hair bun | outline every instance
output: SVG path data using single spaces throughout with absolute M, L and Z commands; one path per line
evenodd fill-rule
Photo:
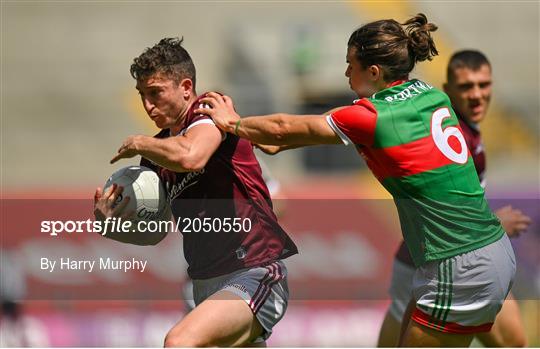
M 437 26 L 433 23 L 429 23 L 426 16 L 422 13 L 420 13 L 403 23 L 408 39 L 408 44 L 410 51 L 414 57 L 414 61 L 417 62 L 428 60 L 432 60 L 432 58 L 438 54 L 436 47 L 430 32 L 437 30 Z

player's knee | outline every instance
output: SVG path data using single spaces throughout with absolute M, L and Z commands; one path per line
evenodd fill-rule
M 517 336 L 512 336 L 511 338 L 507 338 L 501 346 L 504 347 L 513 347 L 518 348 L 523 347 L 527 347 L 528 345 L 526 337 L 523 335 L 519 335 Z
M 213 345 L 210 343 L 191 331 L 184 330 L 186 331 L 176 331 L 173 333 L 169 332 L 165 338 L 164 345 L 165 348 L 182 347 L 208 347 Z

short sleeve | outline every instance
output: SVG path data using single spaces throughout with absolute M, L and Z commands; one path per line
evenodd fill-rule
M 202 124 L 206 124 L 213 125 L 216 127 L 214 121 L 208 115 L 202 114 L 195 114 L 193 110 L 200 108 L 212 108 L 207 104 L 200 103 L 200 99 L 207 95 L 205 94 L 199 97 L 192 105 L 190 108 L 186 122 L 187 127 L 180 134 L 185 134 L 188 130 L 195 126 Z M 222 137 L 223 142 L 226 138 L 226 133 L 220 130 Z
M 189 110 L 187 124 L 188 122 L 188 129 L 198 124 L 204 123 L 213 124 L 214 124 L 213 120 L 208 115 L 202 114 L 196 114 L 195 115 L 194 110 L 200 108 L 210 109 L 211 108 L 208 104 L 200 103 L 199 100 L 203 97 L 199 97 L 193 104 Z
M 356 101 L 354 105 L 341 109 L 326 117 L 328 124 L 341 139 L 345 145 L 357 144 L 369 146 L 373 144 L 377 117 L 377 112 L 374 105 L 366 98 Z

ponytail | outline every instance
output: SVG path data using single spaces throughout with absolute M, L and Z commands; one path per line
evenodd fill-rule
M 412 56 L 415 62 L 419 62 L 427 60 L 432 60 L 434 56 L 439 55 L 432 37 L 430 33 L 437 30 L 437 26 L 432 23 L 428 23 L 426 16 L 422 13 L 420 13 L 402 24 L 406 26 L 405 31 L 408 37 L 408 46 L 410 55 Z
M 424 14 L 420 13 L 402 24 L 392 19 L 382 20 L 369 23 L 359 28 L 352 33 L 348 42 L 348 47 L 356 49 L 356 59 L 365 67 L 372 65 L 378 65 L 383 69 L 385 81 L 389 82 L 406 78 L 417 62 L 430 60 L 438 54 L 435 44 L 430 32 L 437 30 L 437 26 L 429 22 Z

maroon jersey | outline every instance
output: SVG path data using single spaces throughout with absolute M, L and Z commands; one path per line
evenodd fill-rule
M 205 167 L 199 171 L 179 173 L 166 169 L 144 158 L 141 161 L 141 165 L 151 168 L 158 174 L 165 186 L 174 216 L 181 228 L 184 240 L 184 254 L 189 266 L 187 272 L 192 279 L 203 279 L 223 275 L 243 268 L 263 265 L 277 260 L 286 258 L 297 253 L 297 247 L 278 223 L 272 208 L 270 196 L 262 176 L 261 168 L 253 152 L 251 143 L 232 134 L 227 133 L 218 148 L 208 161 Z M 214 124 L 208 116 L 192 113 L 199 105 L 200 96 L 189 109 L 182 126 L 181 137 L 189 128 L 202 123 Z M 202 223 L 206 217 L 212 224 L 212 229 L 195 224 L 195 220 Z M 154 137 L 165 138 L 170 136 L 170 129 L 164 129 Z M 228 223 L 237 222 L 234 229 L 229 229 Z
M 486 162 L 486 158 L 480 132 L 477 124 L 470 124 L 460 117 L 459 119 L 459 123 L 467 145 L 469 149 L 472 156 L 473 160 L 481 185 L 485 188 L 485 178 Z
M 481 186 L 485 188 L 485 180 L 486 158 L 480 132 L 477 124 L 470 124 L 467 122 L 456 112 L 458 116 L 460 127 L 464 136 L 467 146 L 471 154 L 480 182 Z M 408 249 L 403 240 L 396 254 L 396 259 L 411 266 L 415 266 L 411 257 Z

